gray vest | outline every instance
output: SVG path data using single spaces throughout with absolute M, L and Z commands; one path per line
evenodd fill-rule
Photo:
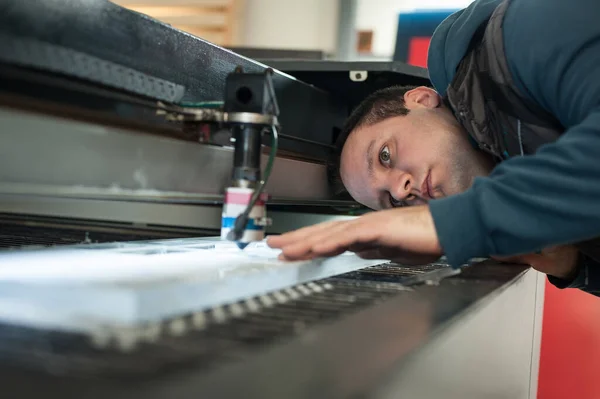
M 534 153 L 542 145 L 556 140 L 564 133 L 565 129 L 556 118 L 541 107 L 520 95 L 509 70 L 504 50 L 502 27 L 504 16 L 510 0 L 505 0 L 497 8 L 488 21 L 482 25 L 474 36 L 466 55 L 459 65 L 455 76 L 448 89 L 444 99 L 453 111 L 457 119 L 483 151 L 490 153 L 499 161 L 512 157 Z M 577 244 L 580 251 L 600 263 L 600 238 Z

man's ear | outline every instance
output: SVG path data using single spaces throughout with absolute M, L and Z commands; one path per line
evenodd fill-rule
M 406 105 L 407 109 L 421 108 L 419 107 L 430 108 L 435 108 L 439 107 L 442 101 L 438 93 L 434 90 L 430 88 L 424 86 L 420 86 L 405 93 L 404 98 Z

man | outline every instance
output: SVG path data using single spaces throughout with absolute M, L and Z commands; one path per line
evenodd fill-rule
M 559 287 L 576 287 L 592 293 L 600 293 L 600 252 L 595 250 L 595 238 L 600 236 L 600 15 L 598 0 L 477 0 L 468 8 L 451 16 L 439 26 L 431 40 L 428 65 L 430 77 L 437 92 L 425 87 L 386 89 L 371 96 L 353 112 L 346 126 L 339 163 L 340 177 L 346 189 L 357 201 L 377 211 L 351 221 L 320 224 L 269 239 L 269 245 L 283 250 L 282 257 L 290 260 L 335 255 L 349 249 L 365 257 L 393 259 L 408 264 L 430 262 L 444 254 L 455 268 L 475 257 L 512 257 L 548 274 L 551 282 Z

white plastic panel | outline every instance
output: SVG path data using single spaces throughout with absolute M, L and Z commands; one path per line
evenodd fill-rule
M 170 317 L 226 304 L 279 289 L 352 271 L 384 262 L 380 260 L 364 260 L 349 252 L 333 258 L 299 262 L 284 262 L 277 260 L 279 252 L 268 247 L 264 242 L 254 243 L 241 252 L 233 242 L 192 238 L 146 242 L 85 245 L 35 250 L 19 250 L 0 253 L 0 320 L 22 324 L 66 330 L 90 331 L 102 326 L 127 326 L 160 321 Z

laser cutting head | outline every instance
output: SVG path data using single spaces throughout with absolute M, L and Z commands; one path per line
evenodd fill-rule
M 231 186 L 226 189 L 222 216 L 221 237 L 228 240 L 235 241 L 240 249 L 244 249 L 250 242 L 263 240 L 265 235 L 265 227 L 268 223 L 265 207 L 266 197 L 264 189 L 272 168 L 277 149 L 277 116 L 279 112 L 272 80 L 272 70 L 268 70 L 263 74 L 252 74 L 234 73 L 229 75 L 226 82 L 226 90 L 224 108 L 234 141 L 234 157 Z M 271 133 L 271 150 L 264 175 L 261 171 L 261 155 L 262 135 L 266 131 Z
M 221 234 L 221 239 L 229 239 L 228 235 L 234 227 L 238 216 L 244 212 L 248 206 L 255 191 L 253 188 L 230 187 L 226 189 L 222 215 Z M 266 206 L 267 194 L 262 192 L 249 214 L 248 220 L 244 228 L 241 236 L 236 242 L 239 248 L 243 249 L 251 242 L 264 240 L 265 234 L 265 228 L 268 223 L 266 216 Z

